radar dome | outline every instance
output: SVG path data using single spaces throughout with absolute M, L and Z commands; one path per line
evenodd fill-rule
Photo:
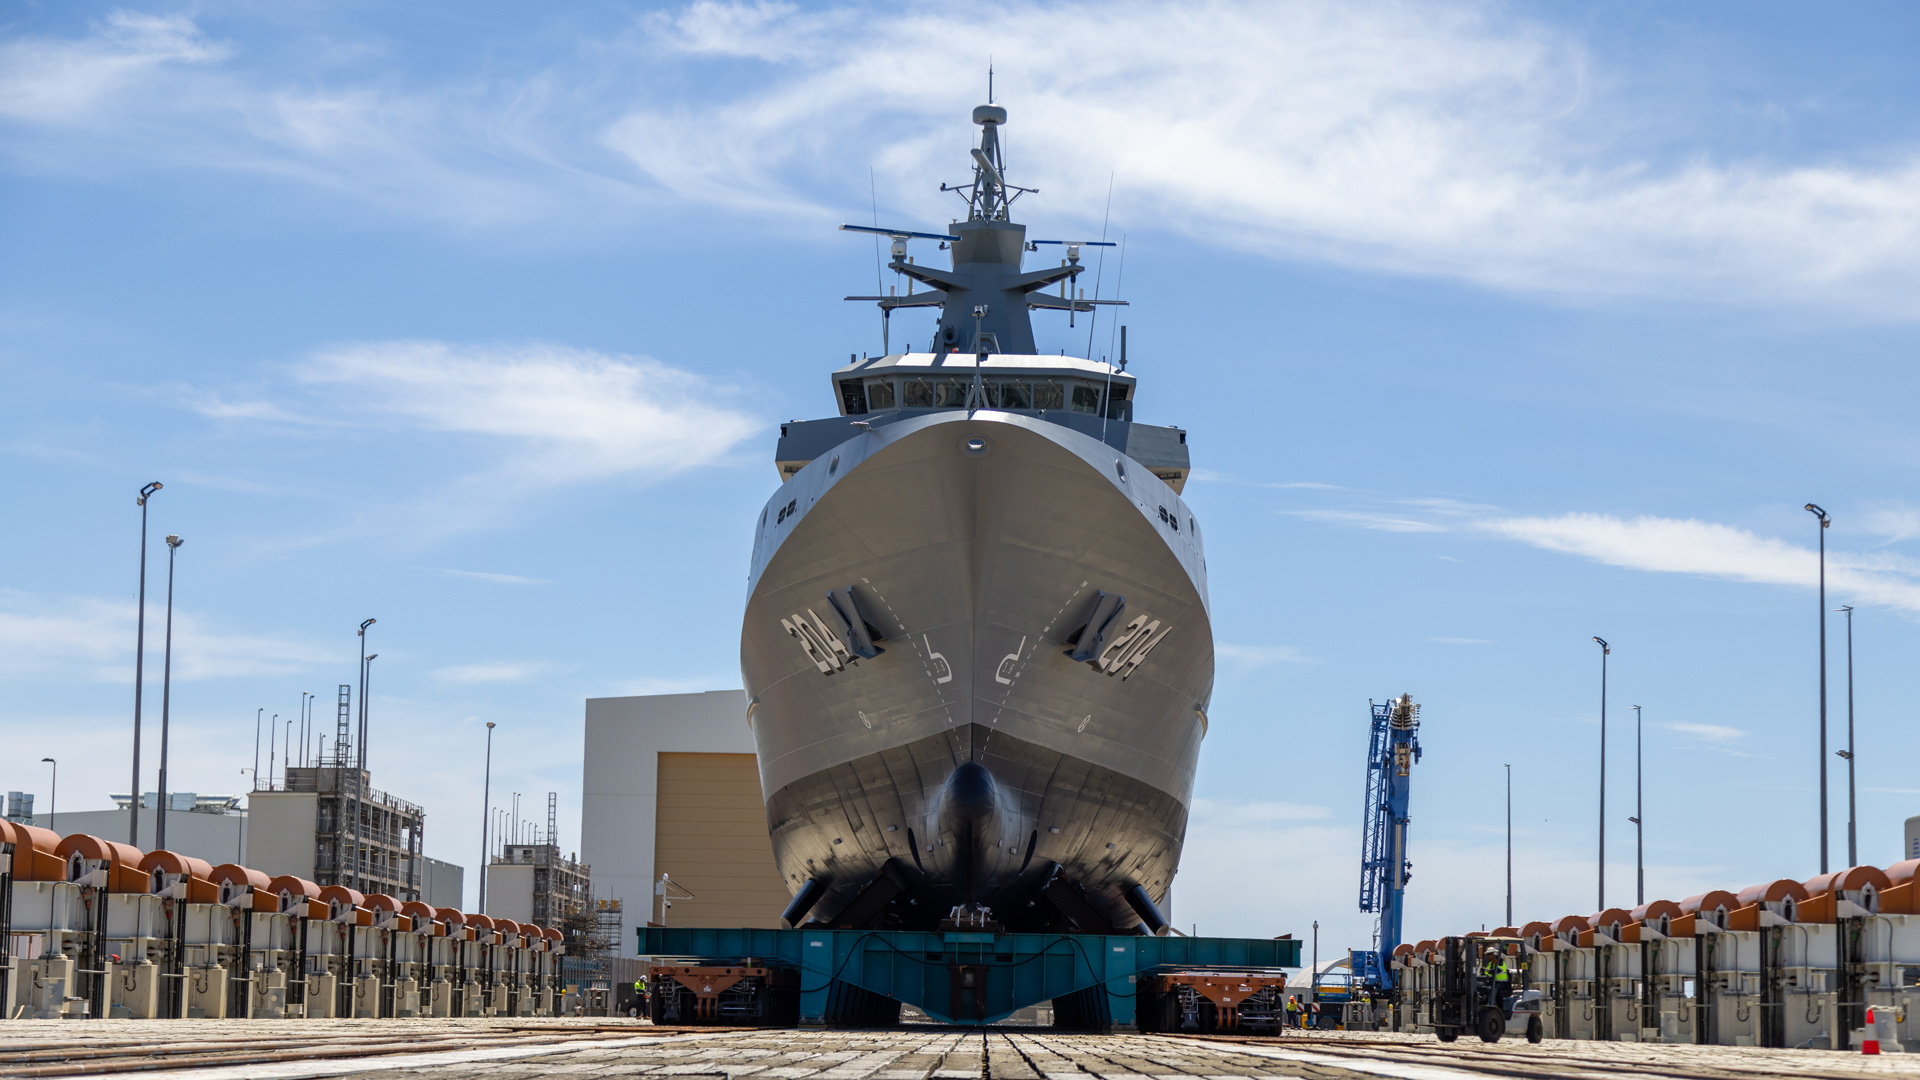
M 983 125 L 988 124 L 1004 125 L 1007 121 L 1007 112 L 1004 107 L 996 105 L 984 105 L 976 107 L 973 111 L 973 122 Z

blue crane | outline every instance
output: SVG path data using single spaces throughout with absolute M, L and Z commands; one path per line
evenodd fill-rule
M 1351 951 L 1352 982 L 1379 997 L 1391 997 L 1396 990 L 1389 961 L 1401 940 L 1404 891 L 1410 876 L 1407 843 L 1411 767 L 1422 755 L 1418 739 L 1419 707 L 1407 693 L 1384 704 L 1371 704 L 1371 734 L 1367 769 L 1359 906 L 1362 912 L 1377 913 L 1375 949 Z

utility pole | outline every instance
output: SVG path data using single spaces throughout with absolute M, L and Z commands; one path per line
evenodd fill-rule
M 1849 806 L 1848 829 L 1848 867 L 1859 865 L 1857 850 L 1857 811 L 1855 777 L 1854 718 L 1854 694 L 1852 620 L 1853 607 L 1848 605 L 1835 609 L 1846 613 L 1847 631 L 1848 728 L 1848 746 L 1846 751 L 1840 754 L 1848 763 L 1848 792 Z
M 488 827 L 490 823 L 490 773 L 491 739 L 495 726 L 495 722 L 486 722 L 486 751 L 483 778 L 483 813 L 482 858 L 480 866 L 479 901 L 478 905 L 480 913 L 484 914 L 486 909 L 485 902 L 486 897 L 487 867 L 490 852 L 489 847 Z
M 1828 780 L 1825 758 L 1827 754 L 1827 709 L 1824 562 L 1824 536 L 1831 523 L 1829 514 L 1815 504 L 1809 503 L 1803 508 L 1816 516 L 1819 522 L 1819 710 L 1818 756 L 1819 774 L 1818 780 L 1819 804 L 1819 872 L 1824 874 L 1829 872 Z
M 1633 705 L 1636 715 L 1636 815 L 1630 819 L 1636 826 L 1636 867 L 1637 873 L 1636 906 L 1645 905 L 1644 870 L 1644 843 L 1642 765 L 1641 715 L 1642 706 Z
M 136 666 L 131 790 L 130 801 L 130 833 L 128 843 L 137 848 L 139 844 L 138 821 L 141 798 L 140 762 L 144 645 L 144 614 L 148 503 L 151 495 L 162 489 L 161 481 L 153 481 L 142 487 L 136 503 L 142 509 L 139 567 L 136 650 Z
M 1511 764 L 1503 764 L 1506 775 L 1506 827 L 1507 833 L 1506 856 L 1506 894 L 1505 925 L 1513 926 L 1512 826 L 1512 799 Z
M 170 711 L 171 628 L 173 609 L 174 567 L 177 551 L 184 541 L 178 535 L 169 535 L 164 539 L 169 549 L 167 605 L 163 670 L 163 695 L 157 800 L 155 850 L 166 850 L 166 816 L 169 797 L 168 770 Z
M 1604 895 L 1605 841 L 1606 741 L 1607 659 L 1610 654 L 1610 645 L 1603 639 L 1595 635 L 1592 639 L 1601 646 L 1602 652 L 1599 772 L 1599 805 L 1598 880 L 1597 911 L 1606 911 Z

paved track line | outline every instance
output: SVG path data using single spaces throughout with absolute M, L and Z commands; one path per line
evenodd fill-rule
M 387 1055 L 338 1060 L 229 1065 L 198 1069 L 186 1062 L 177 1066 L 159 1065 L 149 1068 L 87 1074 L 91 1080 L 154 1080 L 159 1073 L 163 1080 L 303 1080 L 378 1071 L 413 1070 L 443 1066 L 524 1059 L 573 1053 L 587 1050 L 618 1049 L 670 1041 L 680 1042 L 716 1037 L 702 1034 L 698 1035 L 650 1035 L 636 1037 L 460 1051 L 445 1051 Z
M 1396 1080 L 1461 1080 L 1468 1077 L 1483 1078 L 1486 1071 L 1468 1068 L 1452 1068 L 1373 1061 L 1347 1056 L 1283 1050 L 1239 1043 L 1230 1043 L 1198 1038 L 1182 1040 L 1259 1057 L 1303 1063 L 1392 1078 Z

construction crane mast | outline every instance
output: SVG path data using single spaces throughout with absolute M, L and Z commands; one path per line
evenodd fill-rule
M 1350 958 L 1353 980 L 1379 997 L 1390 997 L 1396 990 L 1388 961 L 1401 941 L 1404 889 L 1410 877 L 1407 843 L 1411 767 L 1422 755 L 1417 735 L 1420 708 L 1407 693 L 1384 704 L 1371 704 L 1371 731 L 1366 783 L 1359 909 L 1377 915 L 1374 949 L 1353 951 Z

